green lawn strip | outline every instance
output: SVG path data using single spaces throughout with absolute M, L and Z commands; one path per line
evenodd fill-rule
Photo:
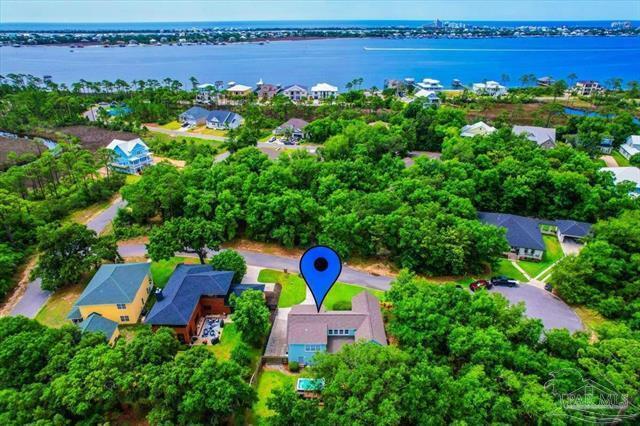
M 170 259 L 154 262 L 152 262 L 151 267 L 151 272 L 152 276 L 155 286 L 160 287 L 164 287 L 169 279 L 175 268 L 177 264 L 182 263 L 189 263 L 191 264 L 198 263 L 198 259 L 189 257 L 174 257 Z
M 528 282 L 527 278 L 514 266 L 510 260 L 506 259 L 500 259 L 498 267 L 492 270 L 492 276 L 503 275 L 517 280 L 523 282 Z
M 523 269 L 533 278 L 539 274 L 565 255 L 556 236 L 544 235 L 543 238 L 545 243 L 546 249 L 542 260 L 538 262 L 530 261 L 518 261 L 519 266 Z
M 380 300 L 383 296 L 384 292 L 380 290 L 376 290 L 354 285 L 337 282 L 331 289 L 324 300 L 323 305 L 327 310 L 347 310 L 351 309 L 351 299 L 356 295 L 364 291 L 368 291 Z
M 142 323 L 138 323 L 136 324 L 120 324 L 118 327 L 120 334 L 120 339 L 124 339 L 128 341 L 132 340 L 140 331 L 147 329 L 151 329 L 150 325 Z
M 283 387 L 287 387 L 294 388 L 297 379 L 297 375 L 291 375 L 280 371 L 268 370 L 262 372 L 258 380 L 257 387 L 258 400 L 254 405 L 252 411 L 258 424 L 263 424 L 259 421 L 274 414 L 273 410 L 268 409 L 266 403 L 274 390 Z
M 183 135 L 178 135 L 174 136 L 163 133 L 157 132 L 152 129 L 148 129 L 150 130 L 143 136 L 155 138 L 158 142 L 172 142 L 174 141 L 180 143 L 184 141 L 188 143 L 191 142 L 198 144 L 208 144 L 214 146 L 219 146 L 223 144 L 223 141 L 214 140 L 191 136 Z
M 35 319 L 42 324 L 51 327 L 58 328 L 72 323 L 66 317 L 71 310 L 72 306 L 84 289 L 84 285 L 80 284 L 77 284 L 61 289 L 52 294 L 45 304 L 36 315 Z
M 629 160 L 622 155 L 619 151 L 615 150 L 614 149 L 611 154 L 616 161 L 620 167 L 625 167 L 630 166 L 630 164 Z
M 284 308 L 299 304 L 304 301 L 306 294 L 306 285 L 303 279 L 296 274 L 286 273 L 279 271 L 267 269 L 262 269 L 258 276 L 258 282 L 274 283 L 278 283 L 282 285 L 282 290 L 278 304 L 278 307 Z
M 170 130 L 176 130 L 181 128 L 182 126 L 182 124 L 177 121 L 172 121 L 160 127 Z

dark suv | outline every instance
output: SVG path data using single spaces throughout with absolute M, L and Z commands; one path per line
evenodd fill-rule
M 518 285 L 518 281 L 514 279 L 504 276 L 497 276 L 491 278 L 491 284 L 497 286 L 517 287 Z

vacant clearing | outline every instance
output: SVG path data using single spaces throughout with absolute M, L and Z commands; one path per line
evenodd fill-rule
M 74 136 L 80 139 L 80 143 L 84 148 L 94 152 L 101 148 L 106 147 L 113 139 L 130 140 L 139 137 L 134 133 L 108 130 L 96 127 L 81 125 L 58 128 L 57 131 L 68 135 Z
M 9 162 L 8 157 L 10 152 L 14 152 L 19 156 L 27 153 L 31 153 L 37 156 L 48 149 L 43 144 L 32 139 L 27 139 L 23 138 L 17 139 L 0 137 L 0 170 L 4 169 L 5 166 L 9 166 Z

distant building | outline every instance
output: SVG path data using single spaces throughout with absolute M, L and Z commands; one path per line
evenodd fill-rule
M 428 78 L 424 78 L 421 82 L 415 83 L 415 85 L 417 88 L 435 92 L 441 92 L 444 88 L 444 87 L 440 82 L 439 80 L 432 79 Z
M 619 151 L 625 158 L 630 159 L 632 156 L 640 153 L 640 135 L 632 135 L 627 138 L 624 144 L 620 145 Z
M 583 96 L 590 96 L 597 93 L 601 92 L 603 89 L 597 81 L 585 80 L 583 81 L 578 81 L 575 86 L 573 90 L 575 94 Z
M 464 126 L 461 130 L 460 136 L 465 137 L 485 136 L 494 133 L 497 129 L 481 121 L 476 123 L 469 125 Z
M 243 117 L 233 112 L 224 110 L 208 110 L 201 107 L 195 106 L 190 108 L 186 111 L 179 115 L 179 119 L 183 126 L 195 126 L 206 125 L 206 127 L 214 129 L 231 129 L 239 127 L 244 121 Z
M 264 83 L 263 84 L 262 79 L 257 85 L 256 93 L 259 99 L 264 100 L 269 100 L 278 94 L 280 90 L 280 86 L 272 84 Z
M 432 105 L 436 105 L 440 103 L 440 99 L 437 93 L 433 91 L 429 90 L 421 89 L 414 93 L 414 98 L 419 99 L 421 99 Z
M 546 248 L 539 226 L 541 222 L 540 220 L 517 215 L 485 212 L 479 212 L 478 217 L 481 222 L 506 229 L 506 239 L 511 248 L 510 252 L 506 254 L 517 259 L 524 259 L 541 260 Z
M 288 315 L 287 328 L 288 362 L 297 362 L 302 365 L 310 364 L 314 355 L 318 352 L 324 352 L 333 353 L 338 352 L 343 345 L 353 343 L 357 341 L 367 341 L 376 343 L 380 345 L 387 345 L 387 340 L 379 302 L 369 291 L 363 291 L 352 298 L 352 311 L 323 311 L 317 312 L 315 305 L 294 305 Z
M 631 195 L 636 196 L 640 196 L 640 169 L 636 167 L 606 167 L 601 169 L 601 171 L 610 172 L 613 174 L 615 184 L 619 184 L 625 182 L 631 182 L 635 184 L 635 188 L 630 192 Z
M 290 137 L 292 141 L 298 141 L 304 139 L 305 135 L 304 130 L 309 123 L 307 121 L 297 118 L 292 118 L 275 129 L 274 129 L 273 133 L 276 135 L 285 135 L 290 132 Z
M 338 94 L 338 88 L 327 83 L 320 83 L 315 85 L 311 89 L 311 97 L 316 100 L 322 100 L 334 97 Z
M 150 263 L 125 263 L 123 264 L 106 264 L 101 266 L 74 304 L 67 318 L 77 324 L 88 319 L 93 314 L 98 314 L 102 317 L 118 324 L 132 324 L 136 323 L 148 298 L 153 285 L 150 273 Z
M 239 84 L 235 84 L 225 90 L 228 95 L 237 96 L 242 96 L 242 97 L 250 95 L 252 92 L 252 87 L 244 85 Z
M 107 149 L 112 150 L 114 154 L 110 167 L 115 170 L 130 174 L 136 174 L 146 167 L 152 165 L 153 161 L 148 146 L 139 138 L 128 141 L 115 139 L 107 145 Z
M 555 81 L 552 77 L 548 76 L 544 76 L 546 77 L 541 77 L 537 79 L 537 85 L 543 87 L 547 87 L 552 85 L 556 82 Z
M 609 154 L 612 152 L 613 148 L 613 142 L 611 138 L 603 138 L 599 145 L 601 153 L 605 154 Z
M 540 147 L 544 149 L 550 149 L 556 147 L 556 130 L 553 128 L 547 128 L 532 126 L 523 126 L 515 125 L 513 128 L 513 133 L 517 135 L 524 135 L 531 141 L 536 143 Z
M 495 81 L 488 81 L 485 83 L 474 83 L 472 86 L 472 92 L 478 95 L 485 95 L 489 96 L 498 97 L 507 94 L 507 88 L 501 85 Z
M 310 95 L 306 86 L 294 84 L 286 87 L 281 90 L 281 94 L 285 96 L 291 100 L 291 101 L 296 102 L 307 99 Z
M 174 329 L 179 340 L 184 343 L 190 343 L 193 337 L 198 335 L 201 319 L 207 316 L 216 315 L 225 315 L 231 313 L 229 298 L 231 294 L 239 295 L 244 291 L 251 289 L 263 291 L 264 285 L 239 284 L 235 285 L 231 283 L 234 273 L 230 271 L 215 271 L 211 265 L 196 265 L 178 264 L 164 288 L 156 291 L 156 302 L 145 319 L 145 323 L 151 325 L 154 330 L 160 327 L 169 327 Z

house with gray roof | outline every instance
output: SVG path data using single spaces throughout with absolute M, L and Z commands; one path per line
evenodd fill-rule
M 219 110 L 208 110 L 199 106 L 195 106 L 190 108 L 179 116 L 179 120 L 183 125 L 196 126 L 205 125 L 209 128 L 222 130 L 238 128 L 244 121 L 242 116 L 231 111 Z
M 251 284 L 232 285 L 233 271 L 215 271 L 211 265 L 196 265 L 178 264 L 164 288 L 156 290 L 156 302 L 145 319 L 145 323 L 150 324 L 154 330 L 162 326 L 173 328 L 179 340 L 184 343 L 190 342 L 192 337 L 196 335 L 198 326 L 201 318 L 211 315 L 226 315 L 232 312 L 228 300 L 232 293 L 239 296 L 242 292 L 251 289 L 263 291 L 265 285 Z
M 82 333 L 92 332 L 93 333 L 102 333 L 110 344 L 114 344 L 116 340 L 119 336 L 118 323 L 115 322 L 101 316 L 100 314 L 92 313 L 84 320 L 78 324 L 78 326 Z
M 307 87 L 302 85 L 295 84 L 286 87 L 282 89 L 280 93 L 290 99 L 291 101 L 296 102 L 307 99 L 309 96 L 309 92 Z
M 546 221 L 542 221 L 538 219 L 509 214 L 484 212 L 479 212 L 478 217 L 481 222 L 506 229 L 506 239 L 511 248 L 508 255 L 519 259 L 524 259 L 541 260 L 544 254 L 546 248 L 539 225 L 542 224 L 554 224 Z
M 560 242 L 562 242 L 567 238 L 575 241 L 579 241 L 583 239 L 589 235 L 591 231 L 592 224 L 589 223 L 571 220 L 556 220 L 557 231 L 557 235 Z
M 302 119 L 296 118 L 292 118 L 287 121 L 275 129 L 274 129 L 273 133 L 278 136 L 283 135 L 288 136 L 293 141 L 298 141 L 304 138 L 305 135 L 304 130 L 309 123 Z
M 179 121 L 184 125 L 196 126 L 201 125 L 205 125 L 209 114 L 209 110 L 198 106 L 194 106 L 183 112 L 179 117 Z
M 367 291 L 363 291 L 352 298 L 352 309 L 348 311 L 323 311 L 317 312 L 315 305 L 296 305 L 292 307 L 287 320 L 287 338 L 288 358 L 289 362 L 297 362 L 302 365 L 310 364 L 314 355 L 318 352 L 336 353 L 343 345 L 361 341 L 374 342 L 381 345 L 387 345 L 387 340 L 379 302 L 376 297 Z
M 136 323 L 148 298 L 153 285 L 150 273 L 150 263 L 140 263 L 106 264 L 101 266 L 76 301 L 67 317 L 76 324 L 86 319 L 93 313 L 99 314 L 103 317 L 120 324 L 125 323 L 129 324 Z
M 540 148 L 549 149 L 556 147 L 556 130 L 553 128 L 547 128 L 532 126 L 523 126 L 515 125 L 512 130 L 515 135 L 523 135 L 531 141 L 536 143 Z

